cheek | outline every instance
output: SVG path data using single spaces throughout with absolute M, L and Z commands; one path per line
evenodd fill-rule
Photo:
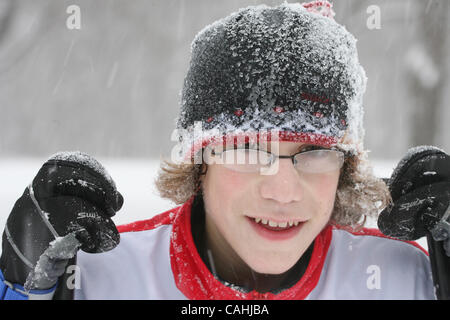
M 335 173 L 331 174 L 323 175 L 311 179 L 314 192 L 313 191 L 314 196 L 312 195 L 310 196 L 315 198 L 317 203 L 319 207 L 319 212 L 326 216 L 331 215 L 331 212 L 334 206 L 339 177 L 339 173 Z
M 203 192 L 208 201 L 210 212 L 215 218 L 216 222 L 228 220 L 232 218 L 234 212 L 239 212 L 237 206 L 243 203 L 245 198 L 246 190 L 249 180 L 245 175 L 221 168 L 214 167 L 209 170 L 203 182 Z
M 245 189 L 246 182 L 248 182 L 248 178 L 246 179 L 245 175 L 234 172 L 230 170 L 226 170 L 225 168 L 219 168 L 212 173 L 208 180 L 209 187 L 213 192 L 213 194 L 220 198 L 223 201 L 242 195 L 241 190 Z

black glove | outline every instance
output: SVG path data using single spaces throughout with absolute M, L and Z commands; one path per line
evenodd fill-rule
M 111 218 L 122 206 L 123 198 L 116 188 L 115 184 L 101 164 L 87 154 L 76 152 L 55 153 L 42 167 L 35 178 L 15 204 L 6 224 L 3 235 L 2 252 L 0 259 L 0 268 L 6 280 L 11 283 L 23 284 L 26 291 L 34 289 L 48 289 L 55 285 L 59 276 L 63 274 L 69 259 L 75 256 L 78 249 L 91 253 L 103 252 L 113 249 L 120 242 L 120 236 Z
M 415 240 L 425 236 L 430 231 L 435 241 L 444 241 L 445 252 L 450 256 L 450 223 L 450 206 L 450 156 L 438 148 L 422 146 L 410 149 L 394 171 L 388 183 L 392 198 L 393 204 L 382 211 L 378 220 L 378 227 L 385 234 L 403 240 Z

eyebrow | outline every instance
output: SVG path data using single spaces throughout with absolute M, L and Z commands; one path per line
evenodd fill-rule
M 304 149 L 308 147 L 316 146 L 317 147 L 326 149 L 327 147 L 321 145 L 315 144 L 302 144 L 302 145 L 295 149 L 294 152 L 294 153 L 298 153 L 302 151 Z M 250 145 L 258 147 L 259 150 L 260 145 L 259 140 L 258 142 L 253 144 L 247 143 L 244 144 L 245 147 L 249 147 Z M 267 146 L 266 147 L 272 145 L 269 143 L 265 145 Z M 265 149 L 268 150 L 269 150 L 270 147 L 268 148 Z
M 307 147 L 309 147 L 313 146 L 325 149 L 329 148 L 328 147 L 323 145 L 317 144 L 304 144 L 300 146 L 297 150 L 297 151 L 301 151 L 303 149 Z

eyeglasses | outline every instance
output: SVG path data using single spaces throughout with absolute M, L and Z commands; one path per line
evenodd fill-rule
M 269 171 L 276 162 L 277 159 L 291 159 L 296 170 L 301 173 L 306 173 L 317 174 L 330 172 L 339 170 L 343 165 L 345 158 L 344 152 L 333 149 L 319 149 L 306 151 L 302 151 L 293 155 L 277 155 L 265 150 L 237 147 L 239 148 L 230 149 L 222 151 L 211 150 L 209 161 L 213 161 L 217 164 L 221 164 L 225 167 L 234 171 L 247 173 L 258 172 L 268 174 Z

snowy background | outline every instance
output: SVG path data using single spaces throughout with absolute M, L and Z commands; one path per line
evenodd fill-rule
M 160 0 L 0 0 L 0 226 L 1 230 L 14 203 L 48 157 L 58 151 L 81 150 L 94 156 L 107 168 L 125 199 L 124 207 L 113 220 L 118 224 L 147 218 L 175 206 L 157 196 L 153 184 L 161 156 L 168 156 L 174 144 L 170 139 L 178 111 L 179 94 L 190 57 L 190 44 L 195 34 L 205 26 L 245 6 L 259 4 L 277 5 L 284 1 Z M 377 174 L 381 177 L 388 177 L 393 168 L 410 147 L 420 145 L 434 145 L 450 151 L 449 102 L 450 43 L 449 32 L 450 1 L 446 0 L 334 0 L 335 18 L 357 37 L 360 60 L 368 76 L 364 117 L 366 132 L 365 143 Z M 70 14 L 65 10 L 73 4 L 80 8 L 80 29 L 69 29 L 67 23 Z M 374 27 L 373 15 L 379 12 L 379 25 Z

